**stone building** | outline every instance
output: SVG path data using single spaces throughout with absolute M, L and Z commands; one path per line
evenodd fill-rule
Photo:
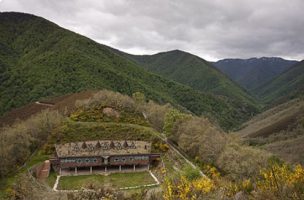
M 111 170 L 112 171 L 121 171 L 125 169 L 133 170 L 140 169 L 149 169 L 151 163 L 157 161 L 161 154 L 151 153 L 151 143 L 144 141 L 134 141 L 102 140 L 103 141 L 97 140 L 99 141 L 88 141 L 71 143 L 61 144 L 55 144 L 55 157 L 50 160 L 52 166 L 54 170 L 61 174 L 62 170 L 73 172 L 75 174 L 77 174 L 78 170 L 89 170 L 90 174 L 94 172 L 94 170 L 98 171 L 103 170 L 106 172 Z

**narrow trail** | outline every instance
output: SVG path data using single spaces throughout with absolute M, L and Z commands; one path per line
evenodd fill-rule
M 194 169 L 199 170 L 200 175 L 204 177 L 207 177 L 194 163 L 189 160 L 177 149 L 166 140 L 166 142 L 173 151 L 174 151 L 180 156 Z
M 57 192 L 58 190 L 57 189 L 59 182 L 61 176 L 59 174 L 56 179 L 55 183 L 53 187 L 53 190 Z
M 45 106 L 52 107 L 55 105 L 51 103 L 43 103 L 39 101 L 36 101 L 35 104 L 41 105 Z
M 169 142 L 168 141 L 166 137 L 163 137 L 159 135 L 157 135 L 160 139 L 166 143 L 169 147 L 171 149 L 175 152 L 182 158 L 194 169 L 199 170 L 200 175 L 204 177 L 207 177 L 194 163 L 189 160 L 176 148 Z

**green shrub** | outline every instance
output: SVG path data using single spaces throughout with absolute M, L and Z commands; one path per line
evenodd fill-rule
M 201 177 L 201 175 L 199 169 L 194 169 L 192 166 L 189 165 L 185 166 L 182 170 L 182 175 L 184 175 L 187 179 L 191 181 L 197 179 Z

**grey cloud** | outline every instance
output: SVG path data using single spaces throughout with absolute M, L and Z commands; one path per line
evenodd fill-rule
M 256 56 L 280 56 L 295 59 L 304 59 L 304 53 L 304 19 L 301 14 L 304 7 L 304 0 L 254 0 L 171 0 L 116 0 L 112 1 L 102 0 L 26 0 L 1 0 L 0 5 L 0 11 L 17 11 L 31 13 L 44 17 L 64 27 L 89 37 L 97 41 L 131 53 L 154 53 L 174 49 L 179 49 L 191 52 L 207 59 L 217 59 L 231 57 L 239 57 L 244 58 Z

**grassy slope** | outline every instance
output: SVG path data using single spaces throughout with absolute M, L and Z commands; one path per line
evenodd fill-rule
M 271 81 L 267 83 L 261 87 L 257 88 L 254 92 L 260 97 L 262 101 L 269 104 L 271 103 L 284 102 L 288 100 L 299 96 L 304 94 L 304 61 L 301 61 L 293 66 L 288 70 Z
M 127 56 L 133 59 L 144 67 L 148 70 L 155 73 L 159 74 L 165 77 L 189 86 L 197 90 L 204 92 L 209 92 L 217 95 L 221 95 L 229 98 L 233 101 L 243 106 L 248 110 L 253 109 L 256 105 L 256 103 L 250 95 L 227 77 L 208 62 L 197 56 L 193 55 L 189 53 L 178 50 L 174 50 L 167 52 L 160 53 L 153 55 L 146 55 L 142 56 L 128 55 Z
M 300 99 L 296 99 L 277 106 L 266 111 L 256 116 L 247 122 L 243 124 L 243 128 L 237 132 L 242 136 L 249 137 L 265 137 L 282 130 L 287 129 L 289 125 L 295 122 L 298 117 L 304 116 L 303 112 L 304 110 L 304 101 Z
M 284 140 L 281 140 L 267 144 L 263 145 L 263 148 L 272 153 L 280 157 L 286 161 L 290 163 L 294 163 L 304 165 L 304 135 L 302 135 L 297 137 Z
M 176 82 L 167 80 L 157 75 L 147 72 L 134 62 L 119 55 L 108 47 L 99 44 L 89 39 L 62 28 L 44 19 L 32 15 L 17 13 L 0 13 L 0 62 L 1 66 L 0 79 L 1 83 L 0 88 L 0 115 L 13 108 L 21 106 L 29 102 L 34 101 L 42 97 L 66 94 L 75 92 L 87 89 L 104 88 L 127 94 L 131 94 L 136 91 L 141 91 L 149 98 L 153 99 L 159 102 L 170 102 L 175 105 L 181 105 L 196 114 L 207 114 L 218 120 L 220 124 L 223 128 L 228 128 L 235 127 L 251 115 L 251 113 L 256 111 L 255 107 L 240 105 L 230 101 L 226 98 L 216 96 L 200 92 Z
M 110 140 L 114 138 L 118 140 L 151 140 L 156 139 L 156 135 L 154 130 L 148 127 L 144 127 L 140 125 L 119 123 L 111 122 L 102 123 L 90 122 L 68 122 L 57 129 L 50 137 L 48 141 L 48 145 L 52 146 L 56 143 L 64 143 L 81 141 L 90 140 Z
M 244 124 L 244 128 L 238 131 L 237 134 L 246 138 L 243 139 L 253 145 L 259 146 L 291 163 L 304 163 L 303 158 L 304 148 L 303 144 L 304 136 L 304 99 L 295 99 L 270 109 L 256 116 L 252 119 Z

